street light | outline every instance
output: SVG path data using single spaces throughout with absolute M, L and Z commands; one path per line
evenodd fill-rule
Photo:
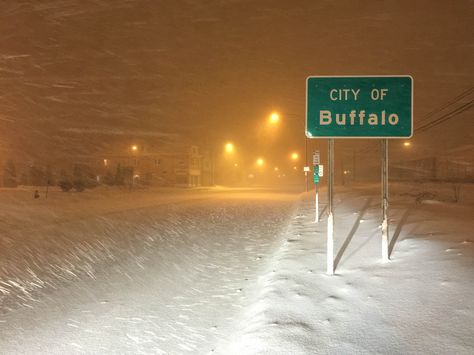
M 277 112 L 274 112 L 270 115 L 269 120 L 270 124 L 275 125 L 278 121 L 279 123 L 280 116 Z M 305 150 L 304 163 L 305 167 L 308 163 L 308 152 L 307 154 L 308 146 L 308 141 L 306 135 L 304 137 L 305 146 L 304 148 Z M 299 122 L 301 122 L 303 129 L 305 126 L 305 122 L 303 119 L 299 120 L 299 118 L 303 118 L 299 115 L 289 113 L 285 113 L 284 116 L 288 116 L 288 117 L 292 116 L 293 118 L 297 118 Z M 305 190 L 308 191 L 308 179 L 307 172 L 305 172 Z M 294 159 L 292 156 L 292 160 L 296 160 L 299 158 Z
M 227 143 L 226 143 L 225 147 L 225 151 L 227 154 L 231 154 L 234 153 L 234 147 L 233 143 L 229 142 Z
M 256 162 L 257 166 L 261 166 L 260 167 L 264 165 L 264 161 L 263 158 L 258 158 Z
M 278 113 L 277 112 L 273 112 L 269 117 L 269 123 L 272 124 L 277 124 L 279 121 L 280 117 Z
M 129 154 L 130 164 L 129 169 L 131 169 L 130 174 L 130 181 L 129 190 L 132 191 L 134 180 L 134 175 L 133 171 L 134 169 L 134 165 L 132 161 L 132 157 L 134 156 L 133 152 L 137 152 L 138 148 L 138 146 L 136 145 L 132 145 L 130 148 Z M 137 160 L 135 157 L 135 166 L 137 166 Z
M 404 142 L 403 145 L 403 146 L 407 147 L 411 146 L 411 143 L 407 141 L 408 142 Z
M 299 159 L 299 154 L 295 152 L 294 151 L 291 155 L 291 159 L 294 161 L 295 161 Z

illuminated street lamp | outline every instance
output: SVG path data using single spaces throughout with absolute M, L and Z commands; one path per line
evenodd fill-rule
M 280 118 L 279 114 L 277 112 L 273 112 L 269 117 L 269 123 L 272 124 L 277 124 L 279 122 Z
M 256 162 L 257 166 L 258 166 L 262 167 L 264 164 L 264 160 L 262 158 L 258 158 Z
M 294 161 L 295 161 L 299 159 L 299 154 L 295 152 L 294 151 L 291 155 L 291 159 Z
M 274 171 L 278 172 L 280 170 L 278 169 L 280 168 L 276 167 L 275 166 Z
M 230 142 L 229 142 L 225 144 L 225 152 L 228 154 L 233 154 L 234 152 L 234 144 Z
M 407 142 L 409 141 L 403 143 L 404 148 L 405 147 L 410 147 L 411 146 L 411 142 Z
M 132 151 L 137 151 L 138 149 L 137 145 L 134 145 L 131 147 Z
M 274 125 L 279 122 L 280 118 L 280 115 L 276 112 L 274 112 L 270 115 L 269 120 L 270 124 Z M 288 113 L 284 113 L 285 118 L 288 117 L 293 116 L 293 118 L 297 118 L 299 123 L 303 126 L 301 127 L 304 128 L 305 120 L 304 122 L 303 118 L 299 115 Z M 305 167 L 308 163 L 308 152 L 307 154 L 308 146 L 308 140 L 306 136 L 304 138 L 305 147 L 304 162 Z M 305 172 L 305 190 L 308 191 L 308 179 L 307 172 Z M 299 156 L 298 154 L 293 153 L 291 159 L 294 161 L 298 160 Z

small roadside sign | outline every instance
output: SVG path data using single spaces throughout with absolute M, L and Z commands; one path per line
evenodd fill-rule
M 324 166 L 322 165 L 317 166 L 319 167 L 318 171 L 319 175 L 319 177 L 323 177 L 324 175 Z
M 313 180 L 315 184 L 318 184 L 320 179 L 319 178 L 319 167 L 317 164 L 314 168 L 313 175 Z
M 310 167 L 309 166 L 305 166 L 304 168 L 304 172 L 309 172 L 310 171 Z
M 313 165 L 315 166 L 320 164 L 320 153 L 319 151 L 315 151 L 313 154 Z

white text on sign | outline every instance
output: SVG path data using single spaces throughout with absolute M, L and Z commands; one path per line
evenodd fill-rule
M 336 124 L 341 125 L 362 125 L 366 124 L 371 125 L 386 125 L 387 123 L 391 125 L 395 125 L 399 123 L 399 118 L 397 114 L 393 113 L 388 114 L 388 118 L 385 109 L 379 113 L 370 113 L 367 115 L 365 110 L 357 111 L 352 109 L 349 114 L 345 113 L 337 113 L 333 115 L 331 111 L 327 110 L 321 110 L 319 118 L 320 118 L 320 125 L 328 125 L 332 124 L 334 118 Z
M 358 96 L 360 92 L 360 89 L 331 89 L 329 92 L 330 99 L 333 101 L 345 101 L 353 99 L 354 101 L 358 101 Z M 387 97 L 388 89 L 382 88 L 384 89 L 372 89 L 370 95 L 372 100 L 383 100 L 386 95 Z

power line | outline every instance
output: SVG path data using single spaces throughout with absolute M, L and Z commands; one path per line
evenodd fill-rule
M 432 128 L 453 118 L 457 116 L 461 113 L 470 109 L 474 104 L 474 100 L 472 100 L 467 103 L 463 104 L 463 105 L 458 107 L 452 111 L 443 115 L 435 120 L 428 123 L 423 126 L 419 127 L 415 130 L 415 132 L 420 133 L 424 132 Z
M 419 122 L 423 122 L 432 117 L 433 115 L 458 102 L 465 97 L 470 95 L 474 91 L 474 87 L 471 87 L 454 98 L 446 103 L 442 106 L 438 108 L 433 110 L 425 115 L 425 116 L 426 117 L 419 121 Z
M 424 125 L 415 129 L 414 132 L 419 133 L 423 133 L 434 127 L 443 123 L 470 109 L 474 104 L 474 99 L 468 102 L 439 117 L 432 121 L 427 123 Z M 419 122 L 423 122 L 430 118 L 436 114 L 453 105 L 460 101 L 474 92 L 474 87 L 471 87 L 446 103 L 442 106 L 433 110 L 425 116 L 426 117 Z M 369 146 L 356 152 L 360 153 L 364 153 L 368 152 L 374 148 Z

